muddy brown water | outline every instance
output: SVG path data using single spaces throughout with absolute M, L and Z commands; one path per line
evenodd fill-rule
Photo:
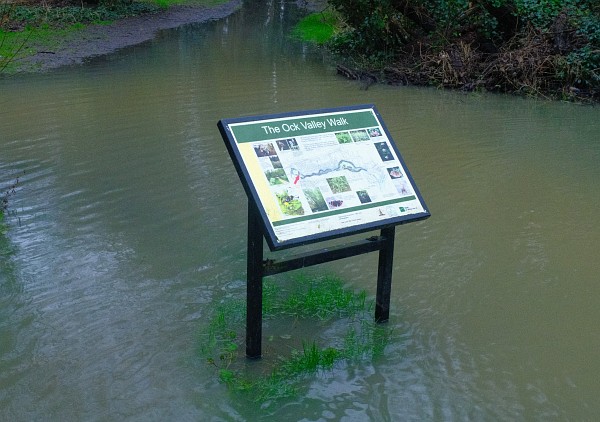
M 286 37 L 299 12 L 287 2 L 246 3 L 243 9 L 226 19 L 162 32 L 156 40 L 78 65 L 43 74 L 0 78 L 0 181 L 4 187 L 19 177 L 19 186 L 10 203 L 9 230 L 0 243 L 0 420 L 51 420 L 546 420 L 593 420 L 599 413 L 600 299 L 600 230 L 596 217 L 600 203 L 600 113 L 597 108 L 500 96 L 450 93 L 438 90 L 373 86 L 367 89 L 337 76 L 331 62 L 320 51 Z M 215 125 L 220 118 L 367 103 L 377 104 L 432 213 L 431 219 L 397 228 L 389 341 L 382 356 L 341 365 L 301 381 L 300 395 L 274 403 L 251 403 L 228 391 L 211 367 L 198 357 L 199 334 L 205 329 L 217 304 L 244 296 L 246 198 Z M 266 361 L 289 353 L 288 337 L 325 341 L 341 332 L 335 320 L 328 325 L 266 324 Z M 306 270 L 307 274 L 333 273 L 343 278 L 349 287 L 375 293 L 375 257 L 365 256 Z

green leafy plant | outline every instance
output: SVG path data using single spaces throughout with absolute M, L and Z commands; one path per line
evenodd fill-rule
M 312 211 L 315 212 L 324 211 L 328 210 L 327 205 L 319 188 L 311 188 L 309 189 L 304 189 L 303 192 Z
M 340 193 L 344 192 L 349 191 L 351 190 L 350 186 L 345 176 L 335 176 L 337 177 L 328 178 L 326 179 L 333 193 Z
M 265 171 L 265 175 L 267 179 L 271 185 L 278 185 L 287 183 L 289 181 L 285 172 L 283 169 L 275 169 L 273 170 L 269 170 Z
M 282 212 L 287 215 L 304 215 L 304 209 L 301 202 L 298 198 L 294 196 L 289 194 L 287 190 L 284 191 L 276 195 L 278 200 L 279 205 Z M 277 180 L 281 180 L 283 178 L 279 175 Z M 282 169 L 283 177 L 287 178 Z
M 347 143 L 353 143 L 352 138 L 348 132 L 339 132 L 335 134 L 335 135 L 337 139 L 338 143 L 342 144 Z

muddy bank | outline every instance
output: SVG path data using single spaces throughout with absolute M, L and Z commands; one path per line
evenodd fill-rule
M 241 5 L 241 0 L 233 0 L 222 5 L 209 8 L 198 6 L 176 6 L 160 12 L 133 17 L 117 21 L 109 25 L 93 25 L 74 33 L 62 40 L 53 49 L 33 47 L 38 50 L 35 54 L 19 60 L 19 72 L 45 71 L 67 65 L 79 64 L 92 57 L 108 54 L 122 48 L 138 44 L 153 39 L 160 30 L 175 28 L 185 24 L 198 23 L 225 17 L 237 10 Z

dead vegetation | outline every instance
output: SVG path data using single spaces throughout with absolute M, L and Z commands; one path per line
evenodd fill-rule
M 368 84 L 382 82 L 394 85 L 428 85 L 465 91 L 484 90 L 494 92 L 514 93 L 553 98 L 559 98 L 593 101 L 600 100 L 599 87 L 584 89 L 571 85 L 564 85 L 564 78 L 559 76 L 564 72 L 571 72 L 576 78 L 577 68 L 570 68 L 565 57 L 556 47 L 553 40 L 555 34 L 543 34 L 531 27 L 525 35 L 516 36 L 505 44 L 495 53 L 484 53 L 479 46 L 464 40 L 459 40 L 438 50 L 423 42 L 404 51 L 396 61 L 380 70 L 368 69 L 357 70 L 351 66 L 339 64 L 337 68 L 338 73 L 351 79 L 360 80 Z
M 376 81 L 396 85 L 425 85 L 467 91 L 482 90 L 588 102 L 600 102 L 600 69 L 582 69 L 581 60 L 574 59 L 572 53 L 582 51 L 587 47 L 588 63 L 597 60 L 600 50 L 590 45 L 590 38 L 571 25 L 567 9 L 559 13 L 548 27 L 542 28 L 529 24 L 520 26 L 518 31 L 510 31 L 511 36 L 493 44 L 486 42 L 477 32 L 465 30 L 453 38 L 430 32 L 415 38 L 399 47 L 393 59 L 384 66 L 357 64 L 347 60 L 338 66 L 338 72 L 346 77 L 363 81 L 368 85 Z

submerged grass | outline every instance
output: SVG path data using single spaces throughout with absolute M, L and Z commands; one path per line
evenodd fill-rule
M 276 400 L 297 395 L 307 376 L 334 370 L 336 365 L 369 357 L 374 358 L 382 354 L 389 340 L 390 327 L 376 324 L 371 314 L 372 304 L 367 301 L 365 291 L 355 292 L 345 287 L 341 279 L 331 276 L 312 278 L 301 276 L 294 279 L 284 288 L 267 281 L 263 285 L 263 315 L 266 320 L 287 318 L 296 321 L 303 320 L 316 331 L 332 325 L 341 318 L 347 321 L 347 329 L 340 339 L 332 339 L 334 344 L 318 345 L 316 340 L 302 341 L 301 347 L 292 348 L 288 356 L 271 356 L 260 363 L 263 372 L 256 374 L 256 368 L 247 367 L 243 351 L 245 320 L 245 302 L 240 300 L 230 301 L 218 306 L 208 327 L 201 337 L 201 354 L 215 369 L 220 381 L 227 385 L 230 390 L 240 394 L 252 401 L 269 404 Z
M 351 317 L 362 311 L 368 310 L 368 306 L 366 302 L 366 292 L 362 291 L 358 293 L 353 292 L 346 289 L 341 281 L 334 277 L 325 277 L 321 279 L 312 279 L 302 276 L 296 279 L 295 287 L 291 294 L 279 304 L 275 306 L 275 310 L 281 313 L 302 318 L 310 318 L 327 319 L 336 316 L 346 316 Z

